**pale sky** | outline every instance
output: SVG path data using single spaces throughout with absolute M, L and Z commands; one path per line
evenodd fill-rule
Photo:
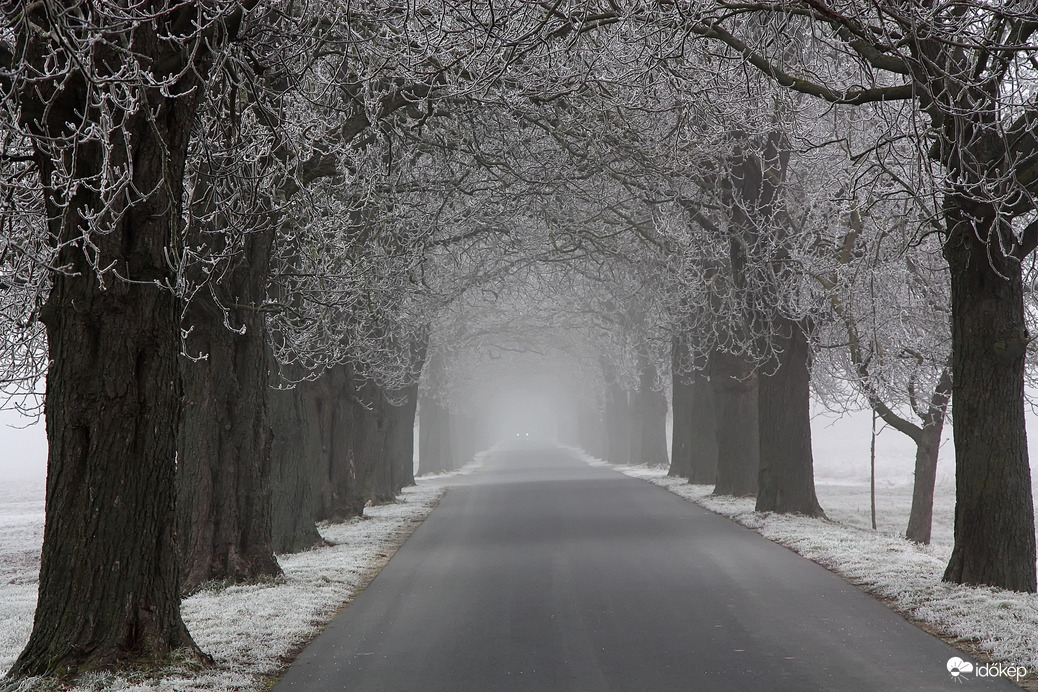
M 25 416 L 16 411 L 0 410 L 0 482 L 13 479 L 44 478 L 46 474 L 47 443 L 44 423 L 41 416 L 35 424 L 36 419 Z

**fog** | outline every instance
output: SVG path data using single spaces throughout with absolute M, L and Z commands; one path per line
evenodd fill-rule
M 491 401 L 488 418 L 494 439 L 505 441 L 518 437 L 545 440 L 554 440 L 558 437 L 559 404 L 566 405 L 558 394 L 526 387 L 520 387 L 513 390 L 502 390 L 495 395 Z
M 0 481 L 43 478 L 46 474 L 46 466 L 47 448 L 45 426 L 42 418 L 28 417 L 15 410 L 0 410 Z
M 491 393 L 472 402 L 473 407 L 483 408 L 493 439 L 503 442 L 515 441 L 518 434 L 537 441 L 558 439 L 560 420 L 565 420 L 573 403 L 571 395 L 545 382 L 521 383 L 522 378 L 505 378 L 489 386 Z M 868 477 L 871 416 L 868 410 L 839 414 L 829 412 L 815 404 L 812 431 L 816 476 L 832 479 L 860 480 Z M 45 478 L 47 445 L 43 420 L 26 416 L 12 410 L 0 410 L 0 481 Z M 910 438 L 881 425 L 877 443 L 877 472 L 881 478 L 891 481 L 908 481 L 912 478 L 914 446 Z M 951 482 L 954 477 L 954 454 L 950 426 L 943 437 L 937 482 Z M 1038 470 L 1038 416 L 1027 410 L 1028 444 L 1032 469 Z

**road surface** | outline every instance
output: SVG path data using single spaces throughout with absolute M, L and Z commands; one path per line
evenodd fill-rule
M 913 625 L 832 573 L 749 530 L 656 487 L 605 468 L 588 466 L 562 449 L 521 449 L 499 454 L 489 467 L 452 489 L 370 585 L 302 653 L 274 689 L 278 692 L 486 692 L 519 690 L 602 692 L 764 690 L 932 690 L 1019 689 L 1003 680 L 950 675 L 945 664 L 959 652 Z

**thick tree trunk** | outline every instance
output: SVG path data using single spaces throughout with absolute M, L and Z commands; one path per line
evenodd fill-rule
M 692 372 L 691 377 L 691 438 L 689 482 L 696 484 L 715 484 L 717 479 L 718 453 L 717 415 L 715 407 L 713 388 L 705 368 Z
M 717 436 L 712 387 L 706 369 L 708 365 L 704 357 L 693 363 L 682 341 L 676 338 L 673 347 L 673 426 L 671 476 L 687 478 L 691 484 L 715 484 L 717 472 Z M 682 368 L 692 366 L 692 371 L 680 373 Z
M 977 239 L 988 237 L 991 229 L 978 226 L 991 223 L 992 215 L 967 210 L 959 199 L 949 194 L 944 205 L 949 234 L 944 250 L 951 272 L 954 432 L 956 459 L 956 503 L 953 553 L 943 579 L 956 583 L 981 584 L 1034 593 L 1036 586 L 1034 519 L 1024 417 L 1023 377 L 1028 336 L 1024 320 L 1022 271 L 1018 261 L 1002 258 Z
M 354 438 L 357 424 L 356 397 L 352 365 L 337 365 L 328 369 L 317 379 L 300 383 L 295 389 L 270 392 L 273 439 L 271 455 L 273 504 L 274 546 L 276 552 L 293 552 L 320 544 L 322 540 L 313 525 L 315 521 L 340 521 L 361 515 L 365 501 L 363 490 L 359 484 L 356 457 L 358 443 Z
M 57 276 L 46 310 L 50 356 L 45 410 L 49 448 L 46 516 L 38 601 L 32 637 L 11 671 L 11 676 L 77 673 L 167 659 L 175 649 L 185 648 L 200 656 L 180 618 L 180 589 L 174 538 L 176 424 L 179 408 L 176 305 L 172 295 L 152 286 L 117 282 L 102 292 L 90 270 L 76 276 Z M 142 208 L 123 222 L 145 237 L 163 234 L 170 219 L 160 213 L 153 221 Z
M 325 452 L 322 440 L 320 413 L 315 409 L 316 398 L 303 395 L 310 383 L 303 383 L 292 389 L 270 390 L 268 397 L 272 434 L 271 450 L 272 526 L 272 547 L 275 553 L 289 553 L 304 550 L 320 545 L 324 542 L 315 525 L 318 489 L 323 488 L 326 481 Z
M 183 403 L 178 450 L 178 534 L 182 571 L 182 592 L 191 592 L 207 581 L 246 582 L 281 575 L 281 570 L 273 554 L 270 510 L 270 431 L 267 404 L 268 374 L 267 334 L 263 314 L 253 309 L 232 308 L 229 317 L 232 324 L 244 327 L 243 334 L 226 328 L 224 315 L 211 292 L 202 291 L 188 307 L 185 322 L 190 334 L 185 346 L 189 355 L 201 359 L 181 358 L 181 374 L 184 385 Z M 221 284 L 210 288 L 221 295 L 221 304 L 260 305 L 266 292 L 271 236 L 264 232 L 246 239 L 244 255 L 230 260 L 236 264 L 222 273 Z
M 710 377 L 716 409 L 717 475 L 714 495 L 755 496 L 757 492 L 759 463 L 758 400 L 758 383 L 751 364 L 743 357 L 718 351 L 711 353 Z
M 687 366 L 687 349 L 679 336 L 672 339 L 672 406 L 673 418 L 671 452 L 671 460 L 668 476 L 688 479 L 691 474 L 693 433 L 693 421 L 692 412 L 693 390 L 693 372 L 682 372 Z
M 642 464 L 650 466 L 666 466 L 669 462 L 666 435 L 667 398 L 663 390 L 654 388 L 656 384 L 656 368 L 647 360 L 641 372 L 639 400 L 641 404 L 641 444 L 639 455 Z
M 394 399 L 403 399 L 398 405 L 391 405 L 386 407 L 387 418 L 385 436 L 386 454 L 391 471 L 392 485 L 394 495 L 399 493 L 403 488 L 415 485 L 414 472 L 414 456 L 415 438 L 414 431 L 418 397 L 418 384 L 416 383 L 395 394 Z
M 784 513 L 796 513 L 808 516 L 825 516 L 815 494 L 810 419 L 810 348 L 806 334 L 799 324 L 781 316 L 772 322 L 771 337 L 777 355 L 769 370 L 758 378 L 759 435 L 760 455 L 756 510 Z
M 419 474 L 423 475 L 446 472 L 454 470 L 450 418 L 449 411 L 431 396 L 423 396 L 419 409 Z
M 386 406 L 387 419 L 385 441 L 386 453 L 391 470 L 394 494 L 398 494 L 403 488 L 415 485 L 415 430 L 419 393 L 419 381 L 426 362 L 429 330 L 427 325 L 411 341 L 409 354 L 411 383 L 393 395 L 393 402 L 398 405 Z
M 386 410 L 388 405 L 382 388 L 372 381 L 357 377 L 354 381 L 356 397 L 352 402 L 354 414 L 353 425 L 354 434 L 351 439 L 358 489 L 365 502 L 381 503 L 394 502 L 396 493 L 393 482 L 390 460 L 386 452 L 387 415 Z
M 66 149 L 64 167 L 88 177 L 107 164 L 132 173 L 133 190 L 144 197 L 131 201 L 109 233 L 92 235 L 99 266 L 113 268 L 101 279 L 89 264 L 80 238 L 86 224 L 104 207 L 89 185 L 79 185 L 70 199 L 48 187 L 55 169 L 51 151 L 38 151 L 37 159 L 46 196 L 50 231 L 62 244 L 56 264 L 71 270 L 51 275 L 53 283 L 42 317 L 47 329 L 49 356 L 45 410 L 49 445 L 46 514 L 37 606 L 31 638 L 8 674 L 12 676 L 58 676 L 166 661 L 178 650 L 194 660 L 204 659 L 181 620 L 179 575 L 174 537 L 175 460 L 181 389 L 177 360 L 180 341 L 177 300 L 171 291 L 158 286 L 177 282 L 168 264 L 170 242 L 180 234 L 182 188 L 188 136 L 195 113 L 192 98 L 166 99 L 154 92 L 136 114 L 127 113 L 122 123 L 126 137 L 106 157 L 97 145 L 82 144 L 74 152 Z M 69 82 L 41 121 L 29 124 L 46 136 L 60 136 L 90 108 L 77 100 L 79 85 Z M 43 85 L 34 84 L 26 99 L 32 102 Z M 155 39 L 142 29 L 142 47 Z M 198 86 L 192 82 L 177 92 L 189 93 Z
M 356 404 L 357 392 L 354 385 L 354 367 L 350 364 L 337 364 L 328 369 L 321 379 L 324 383 L 320 407 L 327 410 L 328 427 L 325 433 L 327 455 L 325 466 L 327 470 L 327 503 L 318 511 L 317 520 L 341 521 L 362 515 L 365 502 L 356 453 L 358 447 L 354 439 L 358 435 Z

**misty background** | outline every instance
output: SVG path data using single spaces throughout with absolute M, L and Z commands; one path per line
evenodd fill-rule
M 838 414 L 827 411 L 816 401 L 812 426 L 812 438 L 816 477 L 835 479 L 860 480 L 869 477 L 871 412 L 867 410 Z M 42 417 L 34 418 L 13 410 L 0 410 L 0 480 L 45 480 L 47 449 L 45 427 Z M 513 390 L 501 389 L 490 395 L 496 437 L 505 441 L 516 432 L 528 431 L 537 436 L 550 436 L 555 412 L 554 397 L 539 394 L 536 389 L 517 384 Z M 915 445 L 909 438 L 877 421 L 877 476 L 888 482 L 911 482 Z M 939 484 L 954 482 L 954 452 L 951 442 L 951 426 L 947 426 L 943 436 L 937 479 Z M 1033 460 L 1038 459 L 1038 415 L 1027 409 L 1028 446 L 1032 469 L 1037 469 Z

